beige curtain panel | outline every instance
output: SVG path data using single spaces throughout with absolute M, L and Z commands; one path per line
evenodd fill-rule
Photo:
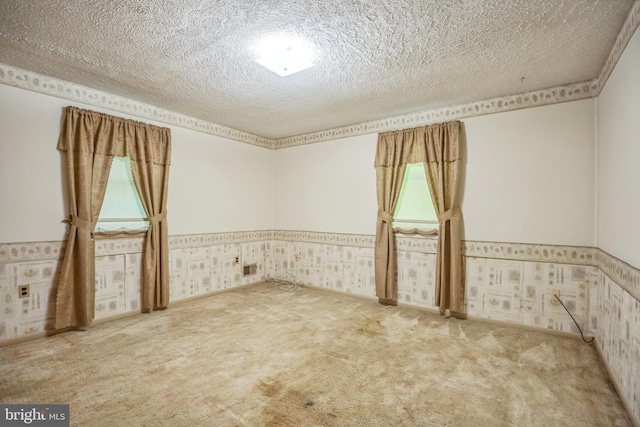
M 143 271 L 143 283 L 142 306 L 143 311 L 150 311 L 154 309 L 166 308 L 169 303 L 169 288 L 168 231 L 166 217 L 166 212 L 169 164 L 158 164 L 136 160 L 132 160 L 131 165 L 133 178 L 146 214 L 149 220 L 149 226 L 144 244 Z
M 395 237 L 392 223 L 393 217 L 397 204 L 406 168 L 406 164 L 396 166 L 376 167 L 376 177 L 378 208 L 376 230 L 375 263 L 375 271 L 376 293 L 380 303 L 390 305 L 397 305 L 396 264 Z
M 55 325 L 57 329 L 74 326 L 88 326 L 94 318 L 95 284 L 95 247 L 93 234 L 103 201 L 113 156 L 130 156 L 135 183 L 150 221 L 143 257 L 143 309 L 165 308 L 168 303 L 168 250 L 166 212 L 167 186 L 171 144 L 170 130 L 74 107 L 67 107 L 57 148 L 66 153 L 67 183 L 69 198 L 69 229 L 65 251 L 61 265 L 56 298 L 56 320 Z M 146 306 L 148 300 L 153 303 Z
M 461 144 L 461 124 L 458 120 L 450 122 L 379 134 L 375 163 L 377 180 L 378 216 L 376 231 L 375 264 L 376 292 L 381 303 L 393 303 L 397 301 L 396 258 L 394 237 L 391 225 L 405 169 L 407 163 L 424 163 L 428 183 L 433 203 L 439 219 L 439 226 L 436 277 L 436 303 L 443 314 L 447 309 L 459 313 L 465 312 L 464 301 L 464 278 L 461 248 L 462 244 L 462 215 L 460 209 L 460 185 L 463 164 Z

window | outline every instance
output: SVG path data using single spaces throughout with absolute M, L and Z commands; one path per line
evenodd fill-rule
M 438 222 L 437 217 L 430 194 L 427 182 L 423 163 L 415 163 L 413 164 L 407 164 L 405 173 L 398 202 L 394 216 L 393 227 L 405 230 L 410 230 L 417 229 L 421 231 L 432 231 L 438 228 Z
M 129 157 L 114 157 L 111 167 L 109 178 L 103 203 L 96 228 L 96 232 L 120 231 L 145 231 L 148 227 L 148 221 L 146 221 L 146 215 L 132 177 L 130 161 Z

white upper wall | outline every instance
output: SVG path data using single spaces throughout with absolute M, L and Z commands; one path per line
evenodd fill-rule
M 376 176 L 373 164 L 375 156 L 377 135 L 365 135 L 288 148 L 275 151 L 274 174 L 275 198 L 275 229 L 360 234 L 375 234 L 377 209 L 376 188 Z
M 471 118 L 464 120 L 467 142 L 467 162 L 463 209 L 466 239 L 472 240 L 590 246 L 594 243 L 594 220 L 593 216 L 594 196 L 594 100 L 584 100 Z
M 580 101 L 478 117 L 464 120 L 467 142 L 466 182 L 463 205 L 467 240 L 478 240 L 591 246 L 593 243 L 593 204 L 594 166 L 593 134 L 594 100 Z M 374 234 L 377 211 L 374 162 L 377 134 L 361 136 L 277 150 L 275 156 L 275 229 L 328 232 Z
M 171 127 L 173 140 L 168 209 L 171 235 L 271 229 L 367 234 L 374 234 L 377 209 L 374 161 L 377 133 L 273 151 L 186 129 Z M 594 100 L 586 100 L 464 119 L 467 138 L 466 175 L 463 205 L 467 240 L 480 240 L 591 246 L 593 242 L 594 134 Z M 63 201 L 62 155 L 55 149 L 64 107 L 70 104 L 85 108 L 95 108 L 0 84 L 0 242 L 63 240 L 66 226 L 60 223 L 67 211 Z
M 598 247 L 640 269 L 640 250 L 638 250 L 640 239 L 640 48 L 640 31 L 636 30 L 598 98 L 598 145 L 599 149 L 598 180 Z
M 0 85 L 0 242 L 43 241 L 58 241 L 63 239 L 66 227 L 61 221 L 65 218 L 66 211 L 63 196 L 63 159 L 56 149 L 61 123 L 63 101 L 55 98 L 7 86 Z
M 273 225 L 273 186 L 272 175 L 273 151 L 182 128 L 169 126 L 172 132 L 172 164 L 170 170 L 168 209 L 169 230 L 171 235 L 271 229 Z M 61 223 L 67 213 L 63 192 L 63 156 L 56 148 L 64 106 L 73 105 L 137 120 L 138 118 L 0 84 L 0 242 L 53 241 L 64 240 L 66 225 Z M 162 126 L 166 125 L 145 120 L 150 123 Z
M 267 230 L 273 229 L 273 151 L 271 150 L 215 136 L 181 128 L 172 127 L 172 162 L 170 172 L 170 191 L 167 209 L 170 216 L 170 234 L 175 235 L 238 231 Z

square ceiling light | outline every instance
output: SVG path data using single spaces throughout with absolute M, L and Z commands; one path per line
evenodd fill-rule
M 289 36 L 271 36 L 259 41 L 256 47 L 257 57 L 255 61 L 266 68 L 282 77 L 296 73 L 313 66 L 313 51 L 310 46 L 301 39 Z

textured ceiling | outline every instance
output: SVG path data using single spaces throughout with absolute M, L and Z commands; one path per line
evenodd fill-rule
M 341 1 L 319 0 L 141 0 L 0 0 L 0 63 L 10 65 L 120 95 L 242 131 L 274 139 L 391 117 L 429 109 L 591 80 L 598 77 L 634 0 L 359 0 Z M 254 62 L 254 45 L 264 36 L 281 33 L 302 37 L 316 49 L 316 66 L 288 77 L 280 77 Z

